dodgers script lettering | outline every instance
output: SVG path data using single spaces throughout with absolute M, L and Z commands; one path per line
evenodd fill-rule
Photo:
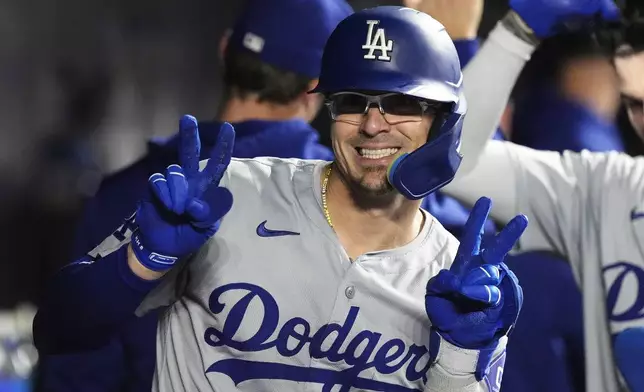
M 349 341 L 345 350 L 341 350 L 349 335 L 359 314 L 359 307 L 351 307 L 342 324 L 327 324 L 314 331 L 307 320 L 297 317 L 288 320 L 278 330 L 279 316 L 279 306 L 271 294 L 261 287 L 247 283 L 234 283 L 219 287 L 212 292 L 209 299 L 209 308 L 213 314 L 219 314 L 228 306 L 229 312 L 220 330 L 213 327 L 207 328 L 204 335 L 205 342 L 213 347 L 228 347 L 241 352 L 256 352 L 275 349 L 276 355 L 287 358 L 297 355 L 308 345 L 308 352 L 311 358 L 327 360 L 334 363 L 344 363 L 342 370 L 335 370 L 291 365 L 284 363 L 250 361 L 232 358 L 220 360 L 210 365 L 206 372 L 214 372 L 228 375 L 236 384 L 253 379 L 275 379 L 322 384 L 324 392 L 329 392 L 336 386 L 340 386 L 340 391 L 349 391 L 351 387 L 371 391 L 421 391 L 427 381 L 427 372 L 431 363 L 427 349 L 423 346 L 407 345 L 400 338 L 383 341 L 381 333 L 367 330 L 360 331 Z M 242 341 L 233 338 L 243 325 L 249 305 L 254 300 L 259 300 L 263 306 L 264 314 L 259 326 L 255 325 L 253 330 L 258 330 L 254 335 Z M 415 388 L 374 380 L 370 377 L 360 377 L 364 371 L 372 368 L 383 376 L 400 372 Z M 228 304 L 221 302 L 223 294 L 240 291 L 244 294 L 236 303 Z M 323 349 L 323 343 L 332 333 L 335 337 L 328 349 Z

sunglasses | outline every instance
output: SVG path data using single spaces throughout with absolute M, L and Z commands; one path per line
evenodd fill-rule
M 371 95 L 354 92 L 343 92 L 330 95 L 326 100 L 325 104 L 329 111 L 330 115 L 333 120 L 342 121 L 357 124 L 361 124 L 370 107 L 377 107 L 379 111 L 390 125 L 403 122 L 420 122 L 426 114 L 434 114 L 442 108 L 444 104 L 439 102 L 430 101 L 407 95 L 396 93 L 389 93 L 377 95 Z

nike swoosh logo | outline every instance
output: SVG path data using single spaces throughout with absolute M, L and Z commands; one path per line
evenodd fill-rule
M 265 227 L 267 221 L 266 220 L 262 222 L 257 226 L 256 232 L 259 237 L 275 237 L 282 236 L 297 235 L 301 234 L 296 232 L 291 231 L 279 230 L 272 230 Z
M 631 219 L 632 221 L 637 220 L 644 218 L 644 211 L 639 212 L 634 208 L 631 212 Z

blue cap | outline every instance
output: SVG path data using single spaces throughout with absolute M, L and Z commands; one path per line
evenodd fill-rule
M 261 60 L 278 68 L 315 79 L 319 77 L 323 50 L 327 40 L 337 25 L 354 11 L 344 0 L 249 0 L 242 14 L 239 18 L 228 41 L 228 47 L 235 50 L 243 50 L 258 54 Z

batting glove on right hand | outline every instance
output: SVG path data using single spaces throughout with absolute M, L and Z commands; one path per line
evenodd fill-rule
M 181 141 L 179 155 L 180 165 L 169 165 L 165 174 L 155 173 L 148 180 L 152 196 L 141 201 L 137 210 L 135 221 L 138 227 L 132 235 L 132 248 L 139 262 L 147 268 L 154 271 L 165 271 L 173 267 L 178 259 L 185 257 L 196 251 L 216 233 L 221 219 L 232 208 L 233 198 L 229 190 L 218 185 L 231 159 L 235 135 L 233 127 L 227 123 L 222 124 L 216 144 L 211 153 L 206 167 L 200 172 L 199 168 L 200 144 L 196 118 L 186 115 L 180 120 L 180 133 Z

